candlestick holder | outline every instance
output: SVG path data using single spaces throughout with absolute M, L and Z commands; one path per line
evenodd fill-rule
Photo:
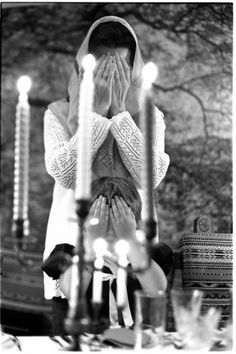
M 153 219 L 148 219 L 144 224 L 144 232 L 146 237 L 147 245 L 146 244 L 148 254 L 150 259 L 151 259 L 152 254 L 153 250 L 153 241 L 156 235 L 157 221 Z
M 29 220 L 27 219 L 23 219 L 17 218 L 19 219 L 13 219 L 12 224 L 12 235 L 14 239 L 15 243 L 15 248 L 17 259 L 22 266 L 25 267 L 30 268 L 31 271 L 37 270 L 42 267 L 41 266 L 41 262 L 36 262 L 30 259 L 26 259 L 24 252 L 24 238 L 29 236 Z
M 99 316 L 102 303 L 103 302 L 92 302 L 92 306 L 93 312 L 91 321 L 90 330 L 93 335 L 89 342 L 89 347 L 91 351 L 98 351 L 101 347 L 101 341 L 99 337 L 100 332 L 101 334 L 100 321 Z
M 76 263 L 78 271 L 78 279 L 79 283 L 78 286 L 74 284 L 72 279 L 71 289 L 73 289 L 74 293 L 74 297 L 69 302 L 69 309 L 67 317 L 65 321 L 65 328 L 68 333 L 72 335 L 73 341 L 72 345 L 66 350 L 71 351 L 82 351 L 80 338 L 81 336 L 89 326 L 89 320 L 87 314 L 87 307 L 86 300 L 84 295 L 83 280 L 83 271 L 85 267 L 85 260 L 84 237 L 84 224 L 89 212 L 89 207 L 90 201 L 86 199 L 81 199 L 76 201 L 76 211 L 78 219 L 78 238 L 75 253 L 78 257 Z

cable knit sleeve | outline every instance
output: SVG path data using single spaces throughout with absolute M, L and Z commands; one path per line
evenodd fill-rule
M 74 189 L 75 187 L 76 164 L 77 158 L 78 132 L 72 137 L 59 121 L 55 115 L 48 109 L 45 113 L 44 120 L 44 134 L 45 156 L 45 160 L 46 168 L 49 174 L 63 186 L 66 188 L 70 188 Z M 111 123 L 108 119 L 101 116 L 93 112 L 92 117 L 91 140 L 91 155 L 93 160 L 99 148 L 104 141 L 108 133 Z
M 110 130 L 116 140 L 120 155 L 126 167 L 134 179 L 138 187 L 141 187 L 140 183 L 141 179 L 143 147 L 143 137 L 141 132 L 128 112 L 123 112 L 111 118 L 112 124 Z M 155 108 L 155 122 L 153 127 L 154 131 L 153 148 L 153 175 L 154 189 L 157 187 L 166 174 L 169 163 L 169 157 L 164 150 L 165 146 L 164 142 L 165 138 L 165 125 L 162 112 L 157 108 Z

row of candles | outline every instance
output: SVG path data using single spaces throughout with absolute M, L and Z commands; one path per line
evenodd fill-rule
M 16 109 L 15 157 L 14 182 L 13 221 L 21 220 L 28 221 L 28 203 L 29 169 L 30 109 L 28 98 L 28 92 L 31 86 L 31 82 L 30 78 L 26 76 L 22 76 L 18 81 L 17 86 L 19 93 L 19 97 Z M 80 95 L 78 111 L 79 141 L 78 145 L 77 164 L 76 186 L 75 195 L 75 200 L 90 200 L 92 175 L 91 170 L 90 141 L 91 128 L 90 124 L 93 107 L 94 84 L 93 79 L 93 71 L 96 65 L 95 59 L 90 53 L 84 57 L 82 64 L 84 69 L 84 74 L 80 89 Z M 142 123 L 141 128 L 144 139 L 144 152 L 142 180 L 142 187 L 144 192 L 143 213 L 143 221 L 154 219 L 152 172 L 152 143 L 151 139 L 153 108 L 152 101 L 152 82 L 154 82 L 157 76 L 157 69 L 156 65 L 150 62 L 144 66 L 142 73 L 143 82 L 141 92 Z M 117 286 L 117 300 L 118 306 L 122 307 L 125 301 L 124 292 L 124 288 L 126 281 L 126 267 L 128 263 L 129 244 L 124 240 L 120 240 L 113 246 L 118 257 Z M 104 263 L 103 257 L 107 248 L 107 244 L 105 239 L 97 239 L 94 244 L 95 254 L 93 282 L 93 303 L 100 303 L 102 294 L 102 270 Z

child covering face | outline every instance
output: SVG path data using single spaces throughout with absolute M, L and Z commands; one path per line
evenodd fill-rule
M 134 318 L 134 291 L 138 289 L 143 289 L 149 295 L 155 294 L 157 290 L 165 290 L 167 285 L 166 274 L 171 261 L 172 253 L 171 249 L 165 244 L 159 244 L 156 250 L 154 259 L 151 259 L 150 265 L 143 273 L 137 273 L 134 271 L 147 261 L 147 254 L 145 249 L 137 239 L 136 235 L 137 223 L 139 219 L 141 210 L 141 200 L 138 192 L 133 183 L 122 178 L 108 177 L 103 177 L 92 182 L 92 193 L 93 197 L 88 219 L 85 228 L 85 246 L 86 258 L 94 259 L 93 245 L 95 240 L 101 237 L 105 239 L 109 243 L 108 252 L 104 255 L 103 282 L 103 302 L 101 310 L 100 317 L 104 319 L 105 323 L 115 324 L 119 323 L 126 326 L 132 326 Z M 71 265 L 62 273 L 57 269 L 60 269 L 60 264 L 55 264 L 55 256 L 57 252 L 62 251 L 72 257 L 75 245 L 65 243 L 57 245 L 43 266 L 43 270 L 51 277 L 58 280 L 58 284 L 65 298 L 61 300 L 60 307 L 63 303 L 64 309 L 64 319 L 68 310 L 68 305 L 67 300 L 70 296 L 71 276 Z M 129 243 L 128 263 L 129 272 L 127 282 L 126 305 L 122 314 L 119 319 L 115 298 L 116 294 L 117 256 L 114 250 L 114 244 L 121 239 L 125 240 Z M 88 303 L 89 310 L 91 316 L 91 299 L 93 288 L 93 270 L 86 268 L 83 275 L 83 287 Z M 60 320 L 60 328 L 56 327 L 56 332 L 63 332 L 63 319 Z M 55 303 L 58 305 L 60 299 L 57 298 Z

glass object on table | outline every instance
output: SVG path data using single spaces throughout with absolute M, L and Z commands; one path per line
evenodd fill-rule
M 1 343 L 1 347 L 2 351 L 4 351 L 9 350 L 14 352 L 21 351 L 22 351 L 21 344 L 18 338 L 14 335 L 9 334 L 4 332 L 1 326 L 0 331 Z
M 163 345 L 165 327 L 166 307 L 166 293 L 163 291 L 158 291 L 151 296 L 140 290 L 135 291 L 135 324 L 134 328 L 135 332 L 135 350 L 138 350 L 142 348 L 157 347 L 162 347 Z M 147 335 L 149 336 L 147 341 Z M 145 341 L 143 340 L 145 336 Z
M 171 289 L 171 299 L 173 307 L 174 317 L 177 331 L 177 335 L 175 345 L 180 348 L 198 350 L 208 350 L 212 347 L 216 333 L 218 324 L 220 317 L 220 311 L 213 307 L 209 308 L 207 312 L 203 316 L 201 313 L 201 308 L 203 296 L 203 292 L 197 289 Z

